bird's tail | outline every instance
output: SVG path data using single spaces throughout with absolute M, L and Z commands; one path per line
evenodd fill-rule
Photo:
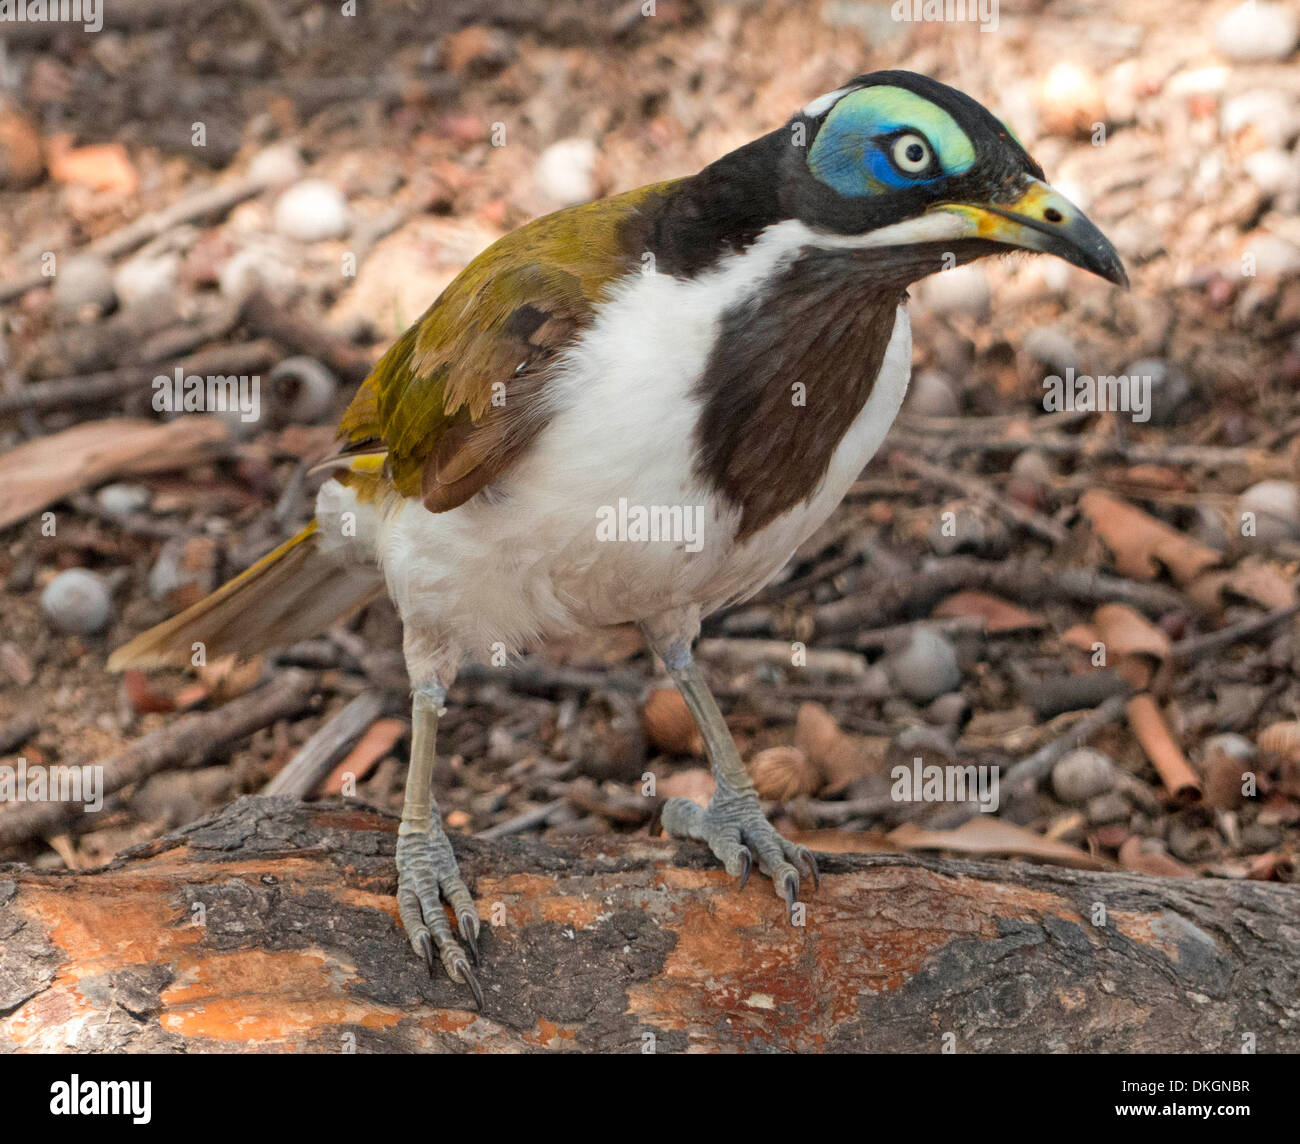
M 331 624 L 372 600 L 383 588 L 377 567 L 347 561 L 324 551 L 315 521 L 308 527 L 195 605 L 136 637 L 111 655 L 107 666 L 114 671 L 132 668 L 186 665 L 193 661 L 199 643 L 206 658 L 232 654 L 248 655 L 317 635 Z

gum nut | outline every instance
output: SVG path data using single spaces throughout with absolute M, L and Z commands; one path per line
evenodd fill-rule
M 887 658 L 886 667 L 896 688 L 915 703 L 925 704 L 957 688 L 961 681 L 955 650 L 951 642 L 941 633 L 928 628 L 918 628 L 902 650 Z
M 1261 540 L 1270 541 L 1286 540 L 1300 533 L 1300 490 L 1290 482 L 1279 480 L 1264 480 L 1246 489 L 1237 499 L 1238 516 L 1244 526 L 1250 513 L 1254 520 L 1254 535 Z
M 919 291 L 922 308 L 935 315 L 965 314 L 978 318 L 986 317 L 990 313 L 991 291 L 983 268 L 976 264 L 967 264 L 939 272 L 922 280 Z
M 283 193 L 276 204 L 274 212 L 274 227 L 282 235 L 300 242 L 309 243 L 339 238 L 348 232 L 350 223 L 348 203 L 345 197 L 335 186 L 321 179 L 306 179 L 298 182 Z
M 1246 0 L 1223 15 L 1214 29 L 1214 46 L 1222 56 L 1235 62 L 1253 62 L 1285 59 L 1295 47 L 1300 28 L 1295 11 L 1286 5 L 1264 0 Z
M 287 422 L 295 424 L 311 424 L 320 421 L 332 412 L 338 389 L 337 378 L 327 367 L 315 359 L 307 356 L 297 356 L 282 361 L 271 371 L 269 379 L 272 396 L 278 410 Z
M 596 195 L 595 170 L 598 156 L 595 143 L 585 138 L 568 138 L 557 141 L 546 148 L 537 159 L 534 170 L 534 178 L 538 190 L 547 200 L 559 206 L 566 206 L 591 200 Z
M 73 568 L 60 573 L 50 582 L 42 593 L 40 602 L 42 610 L 53 625 L 61 631 L 69 634 L 88 635 L 102 630 L 108 623 L 111 613 L 111 597 L 107 586 L 101 577 L 85 569 Z
M 1114 765 L 1109 757 L 1091 748 L 1078 748 L 1067 753 L 1053 767 L 1051 778 L 1054 793 L 1064 803 L 1077 805 L 1082 804 L 1112 789 L 1115 780 Z
M 931 417 L 953 417 L 959 414 L 960 406 L 950 380 L 940 371 L 927 369 L 920 372 L 912 380 L 908 390 L 905 410 L 913 415 Z
M 114 483 L 101 487 L 94 496 L 102 509 L 116 515 L 127 515 L 144 509 L 151 503 L 152 495 L 146 487 L 140 485 L 125 483 Z
M 105 260 L 93 255 L 84 255 L 62 259 L 61 266 L 57 264 L 52 294 L 55 310 L 65 314 L 74 314 L 89 306 L 102 313 L 112 307 L 116 299 L 113 281 L 113 272 Z

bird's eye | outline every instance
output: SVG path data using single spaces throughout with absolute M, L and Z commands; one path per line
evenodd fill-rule
M 901 172 L 911 175 L 917 175 L 927 170 L 931 166 L 932 154 L 929 144 L 919 135 L 912 132 L 897 137 L 892 146 L 892 160 Z

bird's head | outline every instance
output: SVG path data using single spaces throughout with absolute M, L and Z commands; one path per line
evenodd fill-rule
M 922 75 L 904 71 L 881 71 L 864 76 L 813 101 L 787 124 L 788 144 L 781 159 L 780 214 L 796 219 L 812 232 L 812 245 L 868 251 L 903 279 L 914 280 L 938 269 L 1010 248 L 1049 253 L 1124 287 L 1128 279 L 1114 247 L 1080 209 L 1045 182 L 1043 172 L 1006 125 L 968 95 Z

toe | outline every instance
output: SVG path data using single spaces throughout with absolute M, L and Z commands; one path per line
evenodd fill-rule
M 783 840 L 786 856 L 799 870 L 801 875 L 812 878 L 814 889 L 820 888 L 820 873 L 813 852 L 804 846 L 790 843 Z

